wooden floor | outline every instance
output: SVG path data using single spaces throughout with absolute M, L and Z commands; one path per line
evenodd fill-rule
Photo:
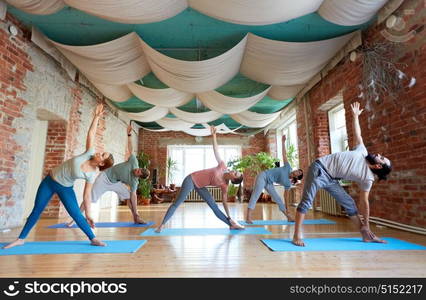
M 95 234 L 103 240 L 148 239 L 147 243 L 134 254 L 88 254 L 0 256 L 0 277 L 426 277 L 426 251 L 360 251 L 304 252 L 272 252 L 260 242 L 260 238 L 292 238 L 293 226 L 266 226 L 274 235 L 205 236 L 145 237 L 138 236 L 145 228 L 97 228 Z M 205 203 L 185 203 L 176 212 L 166 228 L 196 227 L 201 228 L 224 227 L 222 223 L 217 219 Z M 305 237 L 359 237 L 358 233 L 353 229 L 346 218 L 329 216 L 310 212 L 307 218 L 325 218 L 335 220 L 337 225 L 305 225 Z M 31 232 L 27 241 L 60 240 L 84 240 L 86 236 L 78 229 L 47 229 L 46 226 L 56 223 L 56 220 L 42 219 Z M 380 236 L 393 237 L 419 244 L 426 245 L 426 236 L 373 225 L 372 229 Z M 144 220 L 160 222 L 169 204 L 156 204 L 138 207 Z M 130 221 L 130 213 L 127 207 L 119 207 L 115 209 L 101 210 L 98 221 Z M 276 219 L 281 217 L 276 205 L 259 203 L 255 209 L 254 219 Z M 235 203 L 231 205 L 231 212 L 235 219 L 243 220 L 246 204 Z M 6 233 L 0 233 L 0 243 L 14 240 L 20 231 L 20 227 Z

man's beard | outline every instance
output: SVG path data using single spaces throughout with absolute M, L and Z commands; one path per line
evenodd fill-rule
M 374 154 L 368 153 L 368 155 L 364 158 L 372 165 L 373 165 L 377 164 L 376 157 L 378 157 Z

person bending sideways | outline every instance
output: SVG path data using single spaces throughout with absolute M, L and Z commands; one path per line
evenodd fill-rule
M 107 152 L 95 153 L 95 136 L 99 120 L 103 113 L 103 105 L 99 104 L 96 108 L 92 122 L 88 132 L 86 143 L 86 151 L 82 154 L 74 157 L 64 162 L 50 171 L 48 175 L 43 179 L 38 188 L 34 207 L 25 224 L 17 240 L 3 247 L 5 249 L 24 244 L 25 239 L 39 218 L 42 212 L 53 195 L 57 194 L 67 211 L 80 228 L 90 240 L 92 245 L 99 246 L 105 246 L 105 243 L 97 239 L 91 229 L 94 228 L 94 222 L 90 214 L 90 195 L 95 176 L 98 170 L 103 170 L 113 165 L 114 162 L 112 154 Z M 83 200 L 87 208 L 86 213 L 86 218 L 84 218 L 79 208 L 75 193 L 73 189 L 73 185 L 76 179 L 83 179 L 87 181 L 84 190 Z
M 131 134 L 132 128 L 130 124 L 127 128 L 127 133 L 128 139 L 127 146 L 126 161 L 122 163 L 115 165 L 100 173 L 94 182 L 91 194 L 91 202 L 96 203 L 105 192 L 112 191 L 116 193 L 121 200 L 131 199 L 127 201 L 133 217 L 134 223 L 139 224 L 145 224 L 145 223 L 138 213 L 137 208 L 137 195 L 136 193 L 140 178 L 145 179 L 149 177 L 149 170 L 143 168 L 139 168 L 137 157 L 133 153 Z M 80 207 L 81 211 L 85 211 L 85 205 L 83 201 Z M 66 224 L 71 227 L 75 221 L 72 220 Z M 129 190 L 127 186 L 130 186 L 130 192 Z
M 305 181 L 303 193 L 301 201 L 297 208 L 295 230 L 293 239 L 293 243 L 298 246 L 305 246 L 302 236 L 302 224 L 306 213 L 312 205 L 315 195 L 319 189 L 324 189 L 332 195 L 336 200 L 345 210 L 350 219 L 361 233 L 364 242 L 372 242 L 385 243 L 370 230 L 369 223 L 369 192 L 375 179 L 374 174 L 381 180 L 386 180 L 388 175 L 392 169 L 392 165 L 390 160 L 380 154 L 374 154 L 368 153 L 362 139 L 359 121 L 359 115 L 363 112 L 358 101 L 351 105 L 353 119 L 353 123 L 355 144 L 355 148 L 350 151 L 340 152 L 324 156 L 318 159 L 310 165 L 307 177 Z M 357 207 L 353 199 L 344 190 L 340 185 L 338 181 L 340 179 L 349 180 L 357 182 L 360 188 L 360 199 L 359 204 L 360 212 L 363 218 L 358 215 Z
M 190 192 L 195 189 L 201 197 L 210 207 L 218 218 L 230 227 L 230 229 L 243 229 L 245 228 L 231 219 L 227 201 L 227 196 L 228 184 L 230 180 L 234 184 L 239 184 L 243 181 L 243 176 L 240 172 L 232 171 L 228 171 L 224 163 L 219 154 L 217 141 L 216 138 L 216 128 L 212 126 L 210 129 L 213 137 L 213 148 L 215 157 L 218 163 L 217 167 L 194 172 L 186 177 L 183 181 L 181 188 L 174 203 L 169 207 L 160 226 L 155 231 L 159 233 L 167 222 L 172 216 L 179 205 L 182 204 Z M 222 200 L 226 215 L 220 210 L 212 196 L 207 189 L 206 186 L 213 186 L 220 187 L 222 192 Z
M 252 213 L 261 194 L 264 188 L 270 195 L 273 201 L 278 204 L 280 211 L 287 217 L 288 221 L 294 222 L 294 219 L 288 211 L 288 207 L 287 202 L 289 198 L 289 190 L 292 184 L 297 184 L 303 177 L 303 170 L 299 169 L 294 171 L 293 172 L 287 158 L 285 143 L 286 139 L 285 135 L 282 136 L 282 148 L 284 166 L 283 167 L 266 170 L 258 174 L 256 178 L 255 186 L 251 195 L 248 206 L 246 218 L 246 223 L 251 224 L 253 223 L 252 218 Z M 285 192 L 284 197 L 285 203 L 276 191 L 274 187 L 274 183 L 278 183 L 285 187 Z

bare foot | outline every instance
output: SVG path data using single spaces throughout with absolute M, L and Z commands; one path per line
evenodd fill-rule
M 382 240 L 375 235 L 371 230 L 367 229 L 361 229 L 361 233 L 363 241 L 366 242 L 383 243 L 388 243 L 384 240 Z
M 146 224 L 146 222 L 139 216 L 138 216 L 134 219 L 134 223 L 139 224 Z
M 303 239 L 295 237 L 294 236 L 292 243 L 297 246 L 301 246 L 304 247 L 305 245 L 304 241 L 303 240 Z
M 98 246 L 106 246 L 106 243 L 103 242 L 95 238 L 94 237 L 91 241 L 91 245 Z
M 243 230 L 245 229 L 244 226 L 242 226 L 236 222 L 232 220 L 230 220 L 231 225 L 230 228 L 230 229 Z
M 74 225 L 74 220 L 69 221 L 67 224 L 66 222 L 66 226 L 70 228 L 71 227 Z
M 163 225 L 159 226 L 158 228 L 156 228 L 155 232 L 157 233 L 161 233 L 162 229 L 163 229 Z
M 18 239 L 14 241 L 15 242 L 10 243 L 3 247 L 1 248 L 4 249 L 8 249 L 13 247 L 22 245 L 24 244 L 24 240 L 22 239 Z

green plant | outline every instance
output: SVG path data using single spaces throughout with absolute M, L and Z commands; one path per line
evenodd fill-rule
M 177 162 L 170 157 L 168 157 L 166 165 L 167 175 L 167 176 L 169 183 L 173 183 L 174 178 L 174 174 L 177 170 L 178 172 Z
M 231 183 L 229 183 L 228 188 L 228 193 L 227 191 L 228 197 L 236 196 L 238 191 L 238 186 L 235 185 Z
M 149 168 L 150 163 L 150 159 L 149 155 L 143 152 L 140 152 L 137 156 L 138 163 L 140 168 Z
M 298 154 L 295 145 L 291 144 L 287 147 L 287 158 L 289 162 L 290 165 L 293 169 L 297 167 L 298 163 Z
M 151 182 L 149 178 L 145 179 L 140 178 L 139 180 L 138 189 L 138 194 L 145 198 L 149 198 L 151 192 L 152 186 Z M 150 163 L 150 158 L 148 154 L 141 152 L 137 155 L 137 156 L 139 167 L 149 169 Z
M 251 173 L 251 175 L 255 176 L 259 173 L 265 170 L 270 169 L 275 167 L 275 162 L 279 161 L 278 159 L 273 157 L 269 154 L 265 152 L 259 152 L 259 153 L 242 157 L 228 162 L 228 167 L 234 170 L 241 172 L 247 172 Z
M 149 198 L 151 193 L 152 185 L 149 179 L 140 179 L 139 181 L 138 190 L 140 195 L 145 198 Z

